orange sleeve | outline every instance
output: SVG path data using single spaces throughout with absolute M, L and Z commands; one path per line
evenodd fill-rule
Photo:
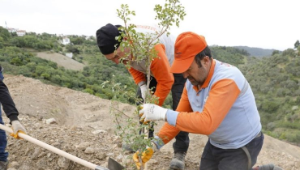
M 146 75 L 145 74 L 141 72 L 134 69 L 135 68 L 130 67 L 128 70 L 132 76 L 136 84 L 137 84 L 142 81 L 146 82 L 146 77 L 145 79 Z
M 166 144 L 174 138 L 180 131 L 179 129 L 171 125 L 166 122 L 165 124 L 164 122 L 164 124 L 160 130 L 156 135 L 165 143 L 163 144 Z
M 179 129 L 175 127 L 170 125 L 167 123 L 165 123 L 163 127 L 162 127 L 157 135 L 158 136 L 162 139 L 165 144 L 167 143 L 175 137 L 180 131 Z M 186 87 L 184 87 L 182 95 L 180 101 L 176 110 L 176 111 L 183 112 L 192 112 L 192 108 L 191 107 L 188 99 Z
M 179 112 L 176 123 L 176 127 L 182 131 L 193 133 L 209 135 L 215 131 L 221 123 L 238 97 L 240 93 L 240 91 L 238 87 L 234 81 L 230 79 L 224 79 L 215 83 L 212 87 L 210 91 L 202 113 L 196 112 Z
M 164 45 L 162 44 L 158 44 L 154 47 L 158 54 L 158 57 L 157 57 L 153 60 L 151 64 L 150 69 L 157 82 L 156 90 L 154 94 L 155 96 L 159 97 L 159 104 L 161 107 L 163 103 L 170 91 L 174 82 L 174 78 L 173 75 L 170 70 L 170 65 L 167 57 L 165 51 Z

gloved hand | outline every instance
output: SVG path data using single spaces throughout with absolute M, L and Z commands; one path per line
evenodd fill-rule
M 147 90 L 147 86 L 148 85 L 144 84 L 140 86 L 141 94 L 144 101 L 145 102 L 147 92 L 148 88 Z
M 14 120 L 13 122 L 12 120 L 12 125 L 13 133 L 10 135 L 17 139 L 21 139 L 18 135 L 18 133 L 22 133 L 26 134 L 27 132 L 23 125 L 21 124 L 19 120 Z
M 149 147 L 143 152 L 141 157 L 142 161 L 142 166 L 144 167 L 146 162 L 148 162 L 152 157 L 154 152 L 155 153 L 157 150 L 158 152 L 157 146 L 153 143 L 152 142 L 152 147 Z M 133 156 L 133 159 L 136 164 L 137 168 L 140 169 L 141 167 L 141 163 L 139 161 L 139 156 L 138 158 L 139 152 L 138 150 Z
M 141 117 L 141 121 L 144 122 L 151 121 L 162 120 L 166 120 L 166 114 L 168 109 L 166 109 L 154 104 L 143 104 L 142 106 L 142 110 L 139 111 L 139 113 Z

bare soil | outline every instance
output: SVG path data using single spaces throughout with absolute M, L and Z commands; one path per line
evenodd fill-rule
M 44 59 L 49 60 L 53 62 L 56 62 L 58 65 L 59 66 L 65 67 L 66 69 L 75 70 L 82 70 L 84 66 L 84 64 L 78 62 L 68 57 L 58 53 L 50 52 L 38 52 L 37 55 L 37 57 Z
M 20 76 L 5 75 L 4 81 L 7 85 L 20 113 L 19 118 L 26 128 L 29 135 L 87 161 L 106 167 L 108 158 L 111 157 L 126 166 L 131 163 L 131 154 L 123 151 L 121 147 L 121 141 L 119 137 L 114 135 L 115 125 L 109 112 L 111 101 L 103 99 L 84 93 L 66 88 L 44 84 L 38 80 L 33 79 Z M 60 156 L 47 150 L 33 144 L 25 140 L 17 140 L 8 135 L 8 145 L 7 150 L 9 153 L 9 170 L 84 170 L 88 168 Z M 281 167 L 285 170 L 300 170 L 300 148 L 265 135 L 265 142 L 257 162 L 258 165 L 264 164 L 273 163 Z M 186 170 L 192 170 L 199 169 L 200 159 L 202 151 L 207 139 L 205 135 L 190 134 L 191 143 L 186 158 Z M 160 152 L 156 153 L 146 166 L 148 170 L 166 169 L 173 155 L 172 146 L 173 142 L 169 142 Z M 134 112 L 136 106 L 120 103 L 120 108 L 129 115 Z M 45 123 L 51 118 L 55 118 L 56 123 L 50 124 Z M 9 121 L 3 113 L 4 120 L 7 125 Z M 156 127 L 156 131 L 162 126 L 162 122 Z

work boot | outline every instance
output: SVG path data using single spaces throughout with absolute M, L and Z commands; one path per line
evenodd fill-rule
M 175 153 L 170 163 L 169 170 L 184 170 L 185 166 L 185 159 L 186 153 L 182 153 L 178 152 L 176 153 Z
M 0 170 L 7 170 L 8 162 L 9 161 L 0 161 Z
M 283 169 L 272 164 L 269 164 L 265 165 L 259 166 L 253 169 L 254 170 L 283 170 Z

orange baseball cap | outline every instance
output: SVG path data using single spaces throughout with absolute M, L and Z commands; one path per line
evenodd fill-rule
M 189 68 L 193 61 L 195 56 L 202 51 L 207 47 L 207 44 L 205 40 L 205 37 L 192 32 L 184 32 L 179 35 L 176 40 L 175 45 L 175 52 L 174 61 L 171 68 L 171 72 L 174 73 L 182 73 L 186 71 Z

